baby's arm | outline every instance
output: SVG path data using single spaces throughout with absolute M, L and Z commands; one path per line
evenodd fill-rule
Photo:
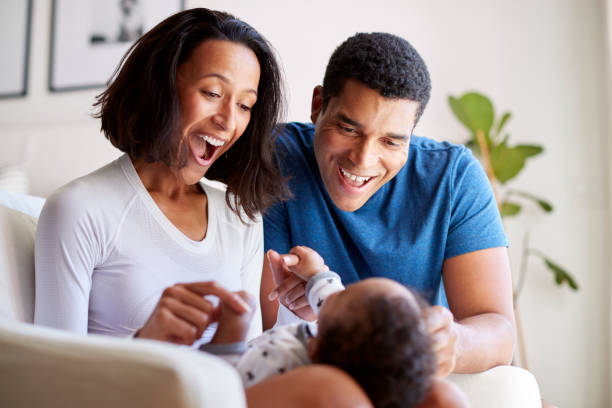
M 319 310 L 329 295 L 344 289 L 339 275 L 331 271 L 322 258 L 318 253 L 310 248 L 303 246 L 297 246 L 291 249 L 290 253 L 295 255 L 299 258 L 299 262 L 289 268 L 293 274 L 308 282 L 305 289 L 305 296 L 314 313 L 318 316 Z
M 269 300 L 280 299 L 284 305 L 291 310 L 302 310 L 309 307 L 316 316 L 320 307 L 329 294 L 344 289 L 338 275 L 329 271 L 329 267 L 325 263 L 323 259 L 317 252 L 310 248 L 303 246 L 295 246 L 290 251 L 290 255 L 282 255 L 284 268 L 294 276 L 303 281 L 301 285 L 295 285 L 295 278 L 287 279 L 283 281 L 270 293 Z M 329 287 L 322 278 L 332 279 L 334 283 L 334 287 Z M 307 281 L 310 289 L 307 292 Z M 311 292 L 313 293 L 310 298 L 308 295 Z M 316 285 L 316 281 L 322 281 Z M 312 297 L 313 301 L 308 301 Z
M 239 314 L 234 309 L 221 302 L 220 302 L 216 312 L 218 317 L 218 327 L 210 343 L 204 344 L 200 346 L 200 350 L 219 356 L 231 364 L 235 365 L 246 348 L 245 339 L 250 326 L 254 310 L 256 309 L 255 298 L 246 291 L 234 292 L 243 299 L 250 307 L 250 312 Z

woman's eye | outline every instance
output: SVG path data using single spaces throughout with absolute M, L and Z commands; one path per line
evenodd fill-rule
M 201 93 L 207 96 L 213 98 L 217 98 L 221 96 L 215 92 L 212 91 L 202 90 Z
M 242 104 L 239 104 L 240 109 L 246 112 L 249 112 L 253 109 L 250 106 Z

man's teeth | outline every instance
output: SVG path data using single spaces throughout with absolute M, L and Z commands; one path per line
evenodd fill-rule
M 221 140 L 213 138 L 207 135 L 198 135 L 199 137 L 207 142 L 212 145 L 218 147 L 218 146 L 222 146 L 225 142 Z
M 354 175 L 341 168 L 340 169 L 341 171 L 344 176 L 356 182 L 361 183 L 365 182 L 372 178 L 373 177 L 363 177 Z

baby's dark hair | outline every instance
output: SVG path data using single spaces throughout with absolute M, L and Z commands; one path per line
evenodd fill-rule
M 424 327 L 421 312 L 422 305 L 417 309 L 409 299 L 401 297 L 390 297 L 383 294 L 365 297 L 355 310 L 354 319 L 350 319 L 345 316 L 328 321 L 320 322 L 318 335 L 319 341 L 316 357 L 316 363 L 332 365 L 342 369 L 353 377 L 362 387 L 376 408 L 411 407 L 422 401 L 430 385 L 430 378 L 434 372 L 435 362 L 429 339 Z
M 415 49 L 405 40 L 391 33 L 359 33 L 347 39 L 333 53 L 327 66 L 323 82 L 323 111 L 331 98 L 341 94 L 347 79 L 355 79 L 370 88 L 376 90 L 385 98 L 409 99 L 418 102 L 419 106 L 415 119 L 415 125 L 421 116 L 430 97 L 431 89 L 431 83 L 429 73 L 424 61 Z

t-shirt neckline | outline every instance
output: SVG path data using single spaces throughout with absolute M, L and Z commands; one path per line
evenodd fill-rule
M 208 187 L 201 181 L 198 182 L 206 195 L 207 199 L 206 207 L 208 213 L 206 235 L 201 241 L 195 241 L 188 237 L 171 222 L 161 210 L 147 190 L 135 169 L 129 155 L 123 154 L 117 161 L 138 196 L 153 217 L 168 234 L 180 245 L 189 249 L 200 250 L 211 245 L 210 243 L 214 240 L 214 233 L 215 229 L 212 225 L 215 218 L 214 209 L 214 205 L 211 205 L 210 200 L 212 195 Z

